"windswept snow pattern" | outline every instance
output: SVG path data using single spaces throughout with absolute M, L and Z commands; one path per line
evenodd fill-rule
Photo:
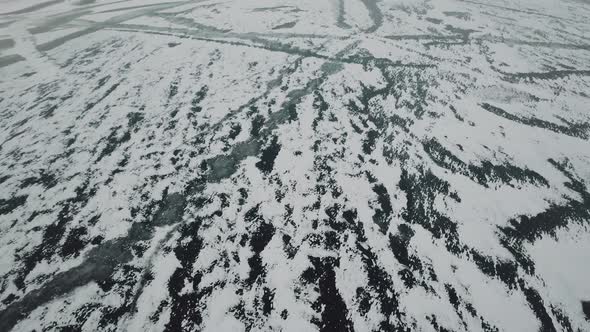
M 438 0 L 254 0 L 248 1 L 56 0 L 3 0 L 0 7 L 0 331 L 590 331 L 590 2 L 582 0 Z

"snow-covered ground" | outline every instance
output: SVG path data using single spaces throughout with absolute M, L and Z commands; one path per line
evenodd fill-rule
M 582 0 L 528 0 L 506 1 L 317 0 L 185 1 L 0 0 L 0 331 L 590 331 L 590 2 Z

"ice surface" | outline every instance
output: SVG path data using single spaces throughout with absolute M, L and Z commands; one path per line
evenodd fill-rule
M 2 0 L 0 8 L 0 331 L 62 330 L 99 331 L 588 331 L 590 326 L 590 7 L 589 1 L 355 0 L 150 1 L 136 0 L 89 0 L 40 1 Z

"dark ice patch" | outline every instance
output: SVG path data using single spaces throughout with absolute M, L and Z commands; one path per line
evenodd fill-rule
M 581 196 L 581 200 L 573 199 L 567 199 L 566 203 L 561 205 L 552 203 L 546 210 L 533 216 L 522 215 L 509 221 L 510 226 L 500 228 L 501 232 L 510 239 L 520 242 L 525 241 L 533 242 L 544 234 L 555 236 L 556 230 L 565 227 L 571 222 L 587 223 L 590 218 L 590 195 L 585 184 L 568 171 L 567 162 L 561 163 L 549 158 L 549 162 L 566 176 L 570 180 L 564 185 Z
M 471 18 L 471 14 L 467 12 L 451 11 L 446 11 L 442 13 L 447 16 L 454 17 L 464 20 L 468 20 Z
M 293 6 L 283 5 L 284 6 L 265 7 L 255 8 L 251 10 L 254 12 L 263 12 L 267 11 L 272 12 L 276 11 L 293 12 L 298 12 L 302 10 L 297 7 Z
M 337 7 L 336 11 L 337 13 L 336 26 L 337 26 L 343 29 L 350 29 L 351 27 L 350 25 L 346 23 L 345 17 L 345 13 L 344 0 L 338 0 L 337 3 Z
M 456 310 L 458 310 L 460 302 L 460 301 L 455 289 L 449 284 L 445 284 L 445 289 L 447 293 L 447 295 L 451 304 L 455 309 Z
M 128 232 L 127 236 L 107 241 L 100 241 L 99 245 L 89 250 L 83 263 L 66 271 L 58 273 L 53 276 L 39 288 L 29 292 L 21 299 L 7 306 L 0 314 L 0 331 L 8 331 L 20 320 L 37 307 L 47 302 L 70 292 L 76 288 L 94 281 L 107 292 L 116 285 L 130 289 L 136 284 L 141 271 L 137 268 L 125 264 L 133 259 L 133 247 L 139 242 L 148 240 L 152 238 L 154 231 L 153 225 L 159 225 L 166 222 L 156 221 L 152 223 L 144 222 L 137 222 L 132 225 Z M 24 266 L 15 280 L 17 287 L 24 288 L 24 279 L 36 264 L 45 258 L 51 258 L 68 225 L 73 219 L 75 214 L 95 193 L 95 189 L 89 189 L 86 184 L 75 190 L 76 196 L 67 201 L 58 215 L 58 221 L 47 227 L 43 236 L 42 243 L 23 258 Z M 192 264 L 200 248 L 200 239 L 196 232 L 200 225 L 200 219 L 180 229 L 182 237 L 177 241 L 182 244 L 175 248 L 175 252 L 183 267 Z M 129 291 L 124 293 L 124 304 L 118 307 L 105 307 L 99 325 L 103 328 L 108 325 L 115 325 L 124 314 L 135 309 L 136 295 Z M 172 202 L 163 202 L 155 216 L 169 215 L 170 205 L 177 206 L 178 194 L 171 194 L 166 197 L 173 197 Z M 80 249 L 78 240 L 86 231 L 81 229 L 72 231 L 69 235 L 75 234 L 70 242 L 75 250 Z M 182 315 L 188 306 L 186 301 L 173 308 L 172 319 L 176 313 Z M 111 277 L 118 268 L 122 268 L 122 277 L 116 280 Z M 189 233 L 191 241 L 183 241 L 186 237 L 184 231 Z M 71 249 L 66 248 L 66 253 Z M 186 254 L 188 258 L 182 256 Z
M 176 193 L 166 194 L 161 203 L 158 210 L 155 214 L 152 222 L 154 226 L 160 226 L 169 225 L 177 223 L 181 221 L 183 216 L 186 203 L 186 197 L 183 193 Z
M 254 137 L 258 137 L 260 133 L 260 131 L 264 123 L 265 119 L 262 115 L 258 114 L 252 118 L 252 120 L 250 134 Z
M 62 246 L 61 251 L 61 256 L 66 257 L 72 255 L 75 257 L 77 257 L 82 249 L 85 247 L 89 240 L 85 238 L 88 233 L 86 227 L 78 227 L 71 230 Z
M 391 203 L 391 199 L 387 190 L 383 184 L 378 184 L 372 187 L 373 192 L 377 195 L 380 208 L 377 208 L 373 216 L 373 220 L 379 227 L 381 233 L 386 234 L 389 227 L 390 219 L 392 212 L 393 212 Z
M 283 248 L 286 254 L 288 259 L 292 259 L 297 254 L 298 248 L 293 245 L 291 239 L 292 241 L 292 237 L 286 234 L 284 234 L 282 238 L 283 242 Z
M 358 215 L 356 210 L 345 210 L 342 215 L 345 220 L 347 226 L 357 236 L 356 248 L 360 253 L 363 267 L 368 279 L 367 289 L 360 289 L 361 297 L 360 301 L 369 296 L 377 301 L 380 306 L 380 311 L 385 318 L 379 325 L 379 329 L 385 331 L 392 331 L 401 330 L 404 325 L 402 322 L 404 314 L 400 311 L 398 299 L 398 294 L 395 290 L 391 276 L 383 267 L 379 265 L 377 256 L 366 242 L 367 242 L 362 222 L 358 221 Z M 362 310 L 368 311 L 372 301 L 369 301 Z
M 40 10 L 47 7 L 63 2 L 63 0 L 52 0 L 44 2 L 43 2 L 27 7 L 17 10 L 3 13 L 2 15 L 17 15 L 24 14 Z
M 260 158 L 261 160 L 255 164 L 257 168 L 261 170 L 265 174 L 269 174 L 273 169 L 275 160 L 281 148 L 281 146 L 278 142 L 277 136 L 273 136 L 270 141 L 270 143 L 267 147 L 262 150 L 262 154 Z
M 209 172 L 207 178 L 209 182 L 217 182 L 233 175 L 237 170 L 239 163 L 244 159 L 250 156 L 255 156 L 260 152 L 261 146 L 261 142 L 257 140 L 250 140 L 238 143 L 234 145 L 232 150 L 229 155 L 219 155 L 206 161 L 205 164 Z M 265 162 L 264 165 L 268 165 Z
M 228 135 L 228 138 L 232 140 L 236 138 L 241 132 L 242 129 L 240 124 L 238 123 L 232 123 L 230 129 L 230 131 Z
M 316 312 L 321 313 L 321 320 L 316 319 L 312 319 L 312 322 L 319 327 L 320 331 L 353 331 L 353 325 L 348 316 L 348 310 L 344 301 L 341 296 L 336 284 L 336 277 L 334 268 L 339 266 L 339 259 L 332 257 L 308 257 L 313 265 L 304 272 L 303 278 L 306 282 L 318 285 L 319 295 L 318 299 L 311 306 Z
M 239 199 L 238 200 L 238 205 L 244 205 L 248 197 L 248 193 L 247 189 L 243 188 L 239 188 L 238 191 L 240 195 Z
M 297 23 L 297 21 L 291 21 L 293 22 L 289 22 L 285 23 L 272 27 L 272 30 L 276 30 L 283 29 L 293 28 Z
M 193 265 L 198 257 L 202 247 L 203 240 L 199 235 L 199 231 L 202 223 L 202 219 L 198 218 L 195 222 L 182 226 L 180 230 L 180 236 L 174 249 L 174 253 L 181 265 L 172 274 L 168 282 L 168 289 L 170 300 L 170 314 L 169 319 L 165 326 L 165 331 L 182 331 L 188 329 L 196 329 L 202 323 L 202 311 L 199 307 L 200 300 L 210 293 L 212 289 L 201 287 L 200 282 L 202 278 L 202 272 L 193 273 Z M 187 284 L 192 286 L 190 292 L 181 292 Z
M 517 285 L 518 277 L 518 266 L 516 262 L 510 261 L 497 261 L 492 258 L 488 256 L 483 255 L 474 250 L 471 251 L 473 260 L 481 271 L 488 276 L 497 277 L 506 285 L 511 289 L 515 289 Z M 527 264 L 522 267 L 527 269 Z
M 356 295 L 355 297 L 358 304 L 358 308 L 359 312 L 362 316 L 364 316 L 370 311 L 372 304 L 372 299 L 371 295 L 368 291 L 361 287 L 356 288 Z
M 569 70 L 554 70 L 546 72 L 531 72 L 509 73 L 505 73 L 507 80 L 513 82 L 521 80 L 527 80 L 531 81 L 538 80 L 551 80 L 556 79 L 563 78 L 576 75 L 581 76 L 590 76 L 590 70 L 580 70 L 573 69 Z M 588 49 L 588 45 L 576 45 L 572 48 L 577 49 Z M 570 45 L 566 44 L 558 44 L 554 46 L 564 46 L 571 47 Z M 533 41 L 529 44 L 535 45 Z
M 83 113 L 85 113 L 89 111 L 105 99 L 113 92 L 117 89 L 120 84 L 121 83 L 117 83 L 113 85 L 99 98 L 99 99 L 93 102 L 91 102 L 87 104 Z
M 316 110 L 316 115 L 314 118 L 312 125 L 312 126 L 315 132 L 320 121 L 324 120 L 324 116 L 327 111 L 330 105 L 326 103 L 323 97 L 320 93 L 316 91 L 314 94 L 313 108 Z
M 336 203 L 332 205 L 327 207 L 324 211 L 328 218 L 323 220 L 330 228 L 334 230 L 338 233 L 341 233 L 345 231 L 348 225 L 342 221 L 339 217 L 339 213 L 341 208 L 340 204 Z
M 53 187 L 57 184 L 57 180 L 53 174 L 49 173 L 45 170 L 41 170 L 38 176 L 30 177 L 23 180 L 20 184 L 20 189 L 34 185 L 39 184 L 43 186 L 44 188 L 49 189 Z
M 261 276 L 265 275 L 265 269 L 263 265 L 261 254 L 262 252 L 271 240 L 275 233 L 275 228 L 272 224 L 265 222 L 262 216 L 258 214 L 258 207 L 255 208 L 257 209 L 249 211 L 250 215 L 246 214 L 246 220 L 258 223 L 257 227 L 251 236 L 249 244 L 254 254 L 247 260 L 250 267 L 249 277 L 248 275 L 247 283 L 251 285 Z
M 483 103 L 479 105 L 485 110 L 496 115 L 512 121 L 529 126 L 545 129 L 558 133 L 574 137 L 585 139 L 589 139 L 590 123 L 570 123 L 569 126 L 560 125 L 547 121 L 535 118 L 527 118 L 514 115 L 498 107 L 496 107 L 487 103 Z
M 544 234 L 548 234 L 554 236 L 557 229 L 564 227 L 572 220 L 581 221 L 586 221 L 590 220 L 590 212 L 588 202 L 580 202 L 572 200 L 563 205 L 552 204 L 548 209 L 533 216 L 522 215 L 509 221 L 510 226 L 500 228 L 503 233 L 511 238 L 515 238 L 526 241 L 533 242 Z
M 386 270 L 378 264 L 378 260 L 376 254 L 366 245 L 357 240 L 357 249 L 360 251 L 362 260 L 367 274 L 369 288 L 376 294 L 376 298 L 380 305 L 380 310 L 385 318 L 380 324 L 380 330 L 387 331 L 394 331 L 401 328 L 400 322 L 403 315 L 399 308 L 398 295 L 393 284 L 393 280 Z M 390 318 L 397 318 L 397 324 L 393 324 Z
M 126 238 L 122 239 L 109 241 L 103 244 L 99 247 L 93 248 L 88 254 L 84 263 L 69 270 L 56 274 L 40 288 L 27 293 L 23 298 L 6 307 L 4 311 L 0 312 L 0 330 L 7 331 L 11 329 L 18 321 L 40 305 L 58 297 L 68 293 L 78 287 L 85 285 L 91 281 L 97 281 L 99 285 L 109 277 L 116 267 L 121 263 L 127 262 L 132 259 Z
M 105 157 L 110 155 L 114 151 L 122 144 L 130 140 L 131 136 L 130 132 L 126 131 L 121 135 L 119 135 L 119 131 L 120 127 L 116 127 L 106 139 L 106 145 L 102 151 L 97 158 L 97 162 L 101 161 Z
M 443 22 L 443 20 L 441 19 L 434 18 L 428 17 L 426 18 L 425 19 L 425 20 L 431 23 L 435 24 L 439 24 Z
M 24 195 L 20 196 L 15 196 L 11 198 L 7 199 L 0 199 L 0 215 L 2 215 L 10 213 L 20 206 L 24 205 L 26 201 L 28 196 Z
M 464 250 L 464 246 L 460 243 L 457 228 L 457 224 L 439 212 L 435 207 L 434 203 L 437 196 L 449 197 L 449 184 L 434 175 L 431 171 L 418 168 L 415 174 L 410 174 L 406 169 L 402 169 L 402 172 L 398 186 L 406 195 L 406 206 L 405 210 L 402 214 L 402 218 L 408 223 L 413 224 L 419 224 L 427 230 L 437 239 L 444 238 L 446 247 L 449 252 L 457 254 Z
M 338 233 L 334 231 L 328 231 L 323 234 L 325 248 L 328 250 L 339 250 L 341 245 L 340 237 Z
M 538 292 L 534 289 L 527 286 L 521 280 L 521 289 L 524 294 L 527 301 L 529 305 L 539 320 L 541 324 L 540 331 L 557 331 L 554 325 L 551 317 L 548 313 L 545 307 L 544 302 Z
M 210 160 L 207 161 L 207 166 L 209 170 L 210 176 L 209 174 L 210 182 L 216 182 L 225 178 L 228 178 L 236 172 L 239 161 L 231 155 L 220 155 Z
M 97 90 L 104 86 L 110 79 L 111 77 L 112 76 L 108 75 L 100 79 L 99 80 L 97 86 L 93 89 L 96 90 Z
M 379 134 L 376 130 L 369 130 L 366 137 L 363 141 L 363 152 L 366 154 L 371 154 L 375 147 L 375 143 L 377 138 L 378 138 Z
M 574 331 L 571 325 L 571 323 L 569 318 L 562 310 L 551 305 L 551 311 L 559 324 L 563 327 L 565 331 Z
M 40 114 L 43 118 L 47 119 L 53 116 L 55 111 L 58 109 L 58 105 L 51 105 L 44 109 Z
M 427 276 L 423 272 L 423 267 L 422 263 L 418 257 L 411 255 L 408 249 L 410 245 L 410 239 L 414 236 L 414 232 L 410 226 L 406 224 L 400 224 L 398 227 L 398 233 L 389 235 L 389 246 L 398 262 L 402 264 L 411 271 L 419 273 L 420 275 Z M 412 287 L 415 282 L 414 276 L 406 273 L 402 278 L 408 287 Z
M 140 122 L 144 119 L 144 114 L 139 112 L 131 112 L 127 114 L 128 123 L 128 127 L 131 128 L 135 127 L 136 124 Z
M 204 99 L 206 96 L 208 91 L 208 87 L 207 86 L 203 86 L 195 95 L 191 102 L 191 112 L 196 113 L 197 113 L 201 112 L 202 108 L 200 104 Z
M 178 91 L 178 82 L 174 82 L 170 85 L 168 98 L 169 100 L 173 98 L 177 95 Z
M 383 22 L 383 14 L 377 3 L 378 3 L 378 0 L 360 0 L 365 6 L 369 13 L 369 16 L 373 22 L 371 26 L 363 31 L 369 33 L 373 33 L 382 26 Z
M 298 119 L 297 106 L 296 104 L 289 104 L 286 106 L 286 110 L 288 117 L 287 116 L 288 121 L 294 121 Z
M 265 316 L 269 316 L 271 313 L 273 309 L 273 305 L 274 297 L 275 296 L 274 291 L 268 288 L 269 287 L 264 287 L 262 299 L 262 311 Z
M 0 56 L 0 68 L 5 67 L 10 65 L 21 61 L 25 61 L 26 59 L 19 54 L 10 54 L 12 55 Z
M 567 162 L 560 163 L 550 159 L 549 162 L 566 176 L 570 180 L 564 185 L 579 194 L 582 200 L 567 198 L 565 203 L 560 205 L 553 203 L 545 210 L 533 216 L 523 215 L 509 220 L 509 226 L 499 227 L 500 235 L 500 242 L 515 258 L 518 263 L 528 274 L 534 274 L 534 264 L 527 254 L 523 246 L 525 242 L 533 243 L 544 235 L 555 236 L 557 230 L 566 227 L 570 223 L 575 222 L 583 224 L 587 224 L 590 219 L 590 195 L 584 183 L 582 182 L 569 172 Z
M 536 172 L 527 168 L 523 169 L 513 165 L 507 164 L 503 164 L 497 165 L 487 160 L 481 161 L 481 165 L 469 164 L 464 162 L 448 150 L 439 142 L 433 138 L 422 143 L 424 150 L 437 165 L 455 173 L 461 174 L 470 178 L 483 186 L 488 187 L 491 183 L 498 182 L 513 186 L 512 181 L 523 183 L 531 183 L 536 185 L 548 187 L 549 184 L 545 178 Z
M 586 317 L 586 320 L 590 321 L 590 301 L 583 301 L 581 302 L 582 308 L 582 310 Z
M 433 313 L 432 315 L 428 315 L 425 317 L 431 324 L 435 331 L 440 332 L 450 332 L 452 331 L 440 325 L 437 320 L 435 315 Z
M 9 39 L 0 39 L 0 50 L 8 49 L 14 47 L 15 43 L 16 42 L 12 39 L 7 38 Z
M 0 176 L 0 184 L 2 184 L 7 181 L 7 180 L 11 178 L 11 177 L 7 175 L 5 176 Z

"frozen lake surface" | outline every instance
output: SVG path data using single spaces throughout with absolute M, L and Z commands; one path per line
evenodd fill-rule
M 590 331 L 590 3 L 586 0 L 438 0 L 250 0 L 184 1 L 0 0 L 0 331 Z

